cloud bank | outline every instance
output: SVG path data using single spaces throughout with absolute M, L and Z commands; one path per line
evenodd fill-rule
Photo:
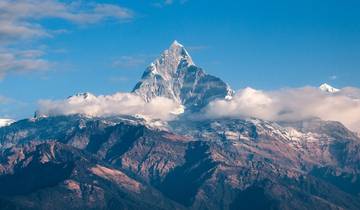
M 234 118 L 248 118 L 252 117 L 272 121 L 296 121 L 317 118 L 324 120 L 338 121 L 342 123 L 351 130 L 360 132 L 360 89 L 350 87 L 341 89 L 339 92 L 333 93 L 322 91 L 318 88 L 310 87 L 302 87 L 304 88 L 284 89 L 273 91 L 264 91 L 247 88 L 238 91 L 230 101 L 226 99 L 213 101 L 204 109 L 202 114 L 207 118 L 221 118 L 225 117 Z M 38 114 L 48 116 L 83 114 L 90 116 L 103 117 L 121 115 L 141 115 L 152 119 L 171 120 L 184 111 L 183 106 L 167 98 L 158 97 L 147 103 L 139 96 L 129 93 L 118 93 L 111 95 L 104 95 L 96 96 L 89 93 L 75 95 L 64 100 L 40 100 Z
M 163 97 L 158 97 L 148 103 L 147 103 L 139 96 L 129 93 L 117 93 L 113 95 L 105 95 L 95 96 L 89 93 L 84 93 L 73 96 L 65 100 L 58 100 L 54 101 L 50 100 L 43 100 L 39 101 L 39 107 L 38 114 L 48 116 L 83 114 L 90 116 L 103 117 L 121 115 L 140 115 L 154 119 L 171 120 L 178 114 L 183 112 L 182 106 L 171 100 Z
M 284 89 L 276 91 L 264 91 L 247 88 L 240 90 L 236 93 L 232 100 L 218 100 L 211 102 L 205 110 L 206 116 L 212 118 L 230 117 L 237 118 L 244 118 L 251 117 L 274 121 L 297 121 L 316 117 L 324 120 L 339 121 L 352 130 L 360 132 L 360 89 L 354 88 L 345 88 L 336 93 L 328 93 L 313 87 L 303 87 L 305 88 L 288 89 Z

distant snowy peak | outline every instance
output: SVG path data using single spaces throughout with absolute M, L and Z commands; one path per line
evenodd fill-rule
M 0 119 L 0 127 L 2 127 L 10 125 L 15 122 L 15 120 L 9 119 Z
M 78 93 L 72 96 L 73 97 L 81 97 L 85 99 L 88 98 L 94 97 L 94 95 L 93 94 L 88 92 L 83 92 L 85 93 Z
M 331 93 L 335 93 L 340 91 L 340 89 L 335 88 L 326 83 L 322 84 L 319 88 L 320 90 L 326 92 Z
M 70 96 L 66 99 L 70 102 L 79 102 L 93 100 L 97 98 L 94 94 L 87 92 L 83 93 L 78 93 L 72 96 Z

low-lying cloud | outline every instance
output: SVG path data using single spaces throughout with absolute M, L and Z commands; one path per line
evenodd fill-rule
M 205 111 L 207 117 L 216 118 L 226 117 L 241 118 L 253 117 L 273 121 L 295 121 L 313 118 L 319 118 L 324 120 L 339 121 L 352 130 L 360 132 L 360 89 L 354 88 L 345 88 L 336 93 L 331 93 L 325 92 L 313 87 L 303 87 L 305 88 L 288 89 L 284 89 L 276 91 L 264 91 L 247 88 L 240 90 L 236 93 L 232 100 L 217 100 L 210 103 Z
M 163 97 L 158 97 L 148 103 L 147 103 L 139 96 L 129 93 L 117 93 L 113 95 L 104 95 L 96 96 L 87 93 L 73 96 L 65 100 L 43 100 L 39 101 L 39 107 L 38 114 L 48 116 L 82 114 L 90 116 L 103 117 L 121 115 L 140 115 L 154 119 L 170 120 L 176 116 L 177 114 L 182 112 L 182 106 L 171 100 Z
M 304 88 L 284 89 L 273 91 L 264 91 L 247 88 L 238 91 L 231 100 L 213 100 L 204 110 L 205 117 L 210 118 L 221 118 L 225 117 L 234 118 L 250 118 L 250 117 L 273 121 L 296 121 L 317 118 L 324 120 L 338 121 L 342 123 L 351 130 L 360 132 L 360 89 L 350 87 L 341 89 L 339 92 L 333 93 L 325 92 L 313 87 L 302 87 Z M 158 97 L 147 103 L 141 97 L 131 93 L 118 93 L 111 95 L 103 95 L 97 96 L 88 93 L 76 95 L 64 100 L 40 100 L 38 114 L 48 116 L 82 114 L 100 117 L 122 115 L 140 115 L 154 119 L 171 120 L 175 118 L 178 114 L 183 112 L 183 107 L 170 99 Z

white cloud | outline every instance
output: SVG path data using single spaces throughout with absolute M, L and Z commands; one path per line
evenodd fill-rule
M 16 22 L 11 20 L 2 20 L 0 17 L 0 43 L 7 43 L 22 40 L 41 37 L 50 36 L 42 27 L 36 24 L 32 24 Z
M 73 1 L 47 0 L 0 0 L 0 76 L 3 77 L 8 73 L 17 72 L 30 72 L 48 69 L 50 62 L 41 57 L 44 53 L 40 54 L 32 50 L 23 51 L 26 41 L 33 41 L 40 38 L 51 37 L 66 32 L 66 29 L 50 29 L 41 24 L 44 19 L 58 19 L 70 22 L 79 25 L 85 25 L 92 24 L 108 20 L 121 21 L 129 20 L 133 18 L 133 12 L 126 8 L 113 4 L 103 4 L 92 1 L 83 1 L 79 0 Z
M 316 117 L 325 120 L 339 121 L 349 128 L 355 131 L 360 131 L 360 89 L 354 88 L 345 88 L 338 92 L 333 94 L 321 91 L 318 88 L 308 87 L 293 89 L 284 89 L 276 91 L 262 91 L 248 88 L 238 91 L 232 100 L 218 100 L 211 102 L 205 110 L 206 116 L 214 118 L 223 117 L 245 118 L 252 117 L 274 121 L 294 121 L 307 119 Z
M 36 50 L 25 50 L 27 51 L 11 52 L 1 52 L 0 50 L 0 78 L 1 78 L 5 75 L 10 72 L 15 73 L 22 73 L 38 71 L 42 71 L 46 70 L 50 67 L 50 63 L 40 57 L 43 53 L 42 51 Z
M 9 125 L 15 122 L 15 121 L 11 119 L 1 118 L 0 121 L 0 127 L 8 126 Z
M 41 37 L 50 35 L 52 32 L 44 28 L 39 24 L 39 20 L 50 18 L 55 18 L 65 20 L 77 24 L 91 24 L 110 19 L 121 21 L 131 19 L 133 16 L 133 12 L 126 8 L 111 4 L 103 4 L 95 3 L 92 1 L 72 1 L 68 3 L 56 0 L 1 0 L 0 3 L 0 41 L 10 41 L 22 39 Z
M 43 100 L 39 101 L 39 107 L 38 114 L 41 115 L 51 116 L 62 115 L 83 114 L 91 116 L 96 116 L 100 117 L 103 116 L 126 115 L 142 115 L 150 118 L 157 119 L 168 120 L 173 118 L 180 112 L 182 108 L 178 103 L 166 98 L 158 97 L 148 103 L 147 103 L 139 96 L 129 93 L 117 93 L 113 95 L 105 95 L 95 96 L 86 92 L 86 94 L 82 94 L 71 97 L 65 100 L 58 100 L 54 101 L 50 100 Z

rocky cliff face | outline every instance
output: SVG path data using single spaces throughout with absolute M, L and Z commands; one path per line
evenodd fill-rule
M 338 122 L 321 121 L 317 119 L 288 123 L 271 122 L 258 119 L 189 119 L 186 114 L 170 122 L 151 121 L 132 116 L 90 117 L 80 115 L 42 117 L 22 120 L 0 128 L 0 209 L 260 209 L 360 209 L 360 164 L 360 138 Z M 135 86 L 134 93 L 149 101 L 158 96 L 168 97 L 182 104 L 192 113 L 202 108 L 211 100 L 218 98 L 231 97 L 231 89 L 218 78 L 208 75 L 195 66 L 191 58 L 182 45 L 175 42 L 167 51 L 146 70 L 141 81 Z M 88 94 L 82 94 L 71 100 L 92 97 Z

